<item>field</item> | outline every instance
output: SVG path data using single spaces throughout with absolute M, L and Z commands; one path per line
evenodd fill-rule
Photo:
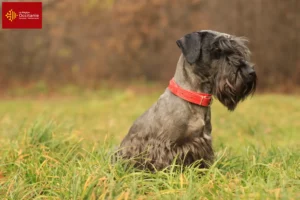
M 210 169 L 199 169 L 190 167 L 183 171 L 179 167 L 173 166 L 168 170 L 152 174 L 131 169 L 125 169 L 121 161 L 111 165 L 110 159 L 115 148 L 121 140 L 134 120 L 148 108 L 158 97 L 162 91 L 157 91 L 147 95 L 133 90 L 99 90 L 81 95 L 64 97 L 35 98 L 31 97 L 23 98 L 1 99 L 0 105 L 0 199 L 20 200 L 25 199 L 194 199 L 300 199 L 300 97 L 283 95 L 257 95 L 238 106 L 236 112 L 228 112 L 220 103 L 215 100 L 212 107 L 213 141 L 217 159 Z

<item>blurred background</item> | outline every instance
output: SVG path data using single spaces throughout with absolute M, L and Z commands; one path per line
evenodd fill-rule
M 133 80 L 162 83 L 165 87 L 169 79 L 173 76 L 178 58 L 181 52 L 177 47 L 175 41 L 187 33 L 204 29 L 213 29 L 218 31 L 246 37 L 250 40 L 249 46 L 252 52 L 252 58 L 257 70 L 259 81 L 258 87 L 259 91 L 278 92 L 286 93 L 299 91 L 300 79 L 300 0 L 189 0 L 87 0 L 83 1 L 65 0 L 43 0 L 43 30 L 0 30 L 0 87 L 2 91 L 15 87 L 29 87 L 37 84 L 43 87 L 57 88 L 66 85 L 73 85 L 85 88 L 97 88 L 104 82 L 113 83 L 127 83 Z

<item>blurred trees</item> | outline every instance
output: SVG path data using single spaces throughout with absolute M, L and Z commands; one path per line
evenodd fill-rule
M 300 0 L 254 0 L 250 1 L 244 0 L 193 0 L 189 1 L 183 0 L 88 0 L 84 1 L 62 0 L 45 0 L 43 11 L 43 30 L 0 30 L 0 82 L 2 86 L 14 83 L 26 83 L 44 80 L 50 83 L 60 84 L 69 83 L 91 86 L 97 85 L 101 80 L 124 80 L 128 79 L 167 80 L 173 75 L 180 52 L 175 41 L 187 33 L 204 29 L 212 29 L 237 35 L 242 35 L 249 38 L 254 61 L 258 72 L 260 88 L 271 88 L 281 82 L 283 87 L 300 86 L 300 11 Z

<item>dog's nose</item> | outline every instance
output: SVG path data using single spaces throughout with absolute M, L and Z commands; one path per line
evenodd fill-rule
M 248 67 L 247 69 L 247 73 L 250 75 L 255 75 L 255 71 L 253 67 Z
M 255 73 L 254 69 L 252 69 L 248 71 L 249 75 L 255 75 Z

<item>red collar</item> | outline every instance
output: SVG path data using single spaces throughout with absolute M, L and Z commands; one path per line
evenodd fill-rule
M 211 105 L 212 101 L 212 95 L 210 94 L 194 92 L 192 91 L 186 90 L 182 88 L 178 85 L 176 83 L 174 80 L 174 78 L 173 77 L 170 81 L 168 88 L 173 94 L 187 101 L 201 106 L 205 106 L 206 107 Z

